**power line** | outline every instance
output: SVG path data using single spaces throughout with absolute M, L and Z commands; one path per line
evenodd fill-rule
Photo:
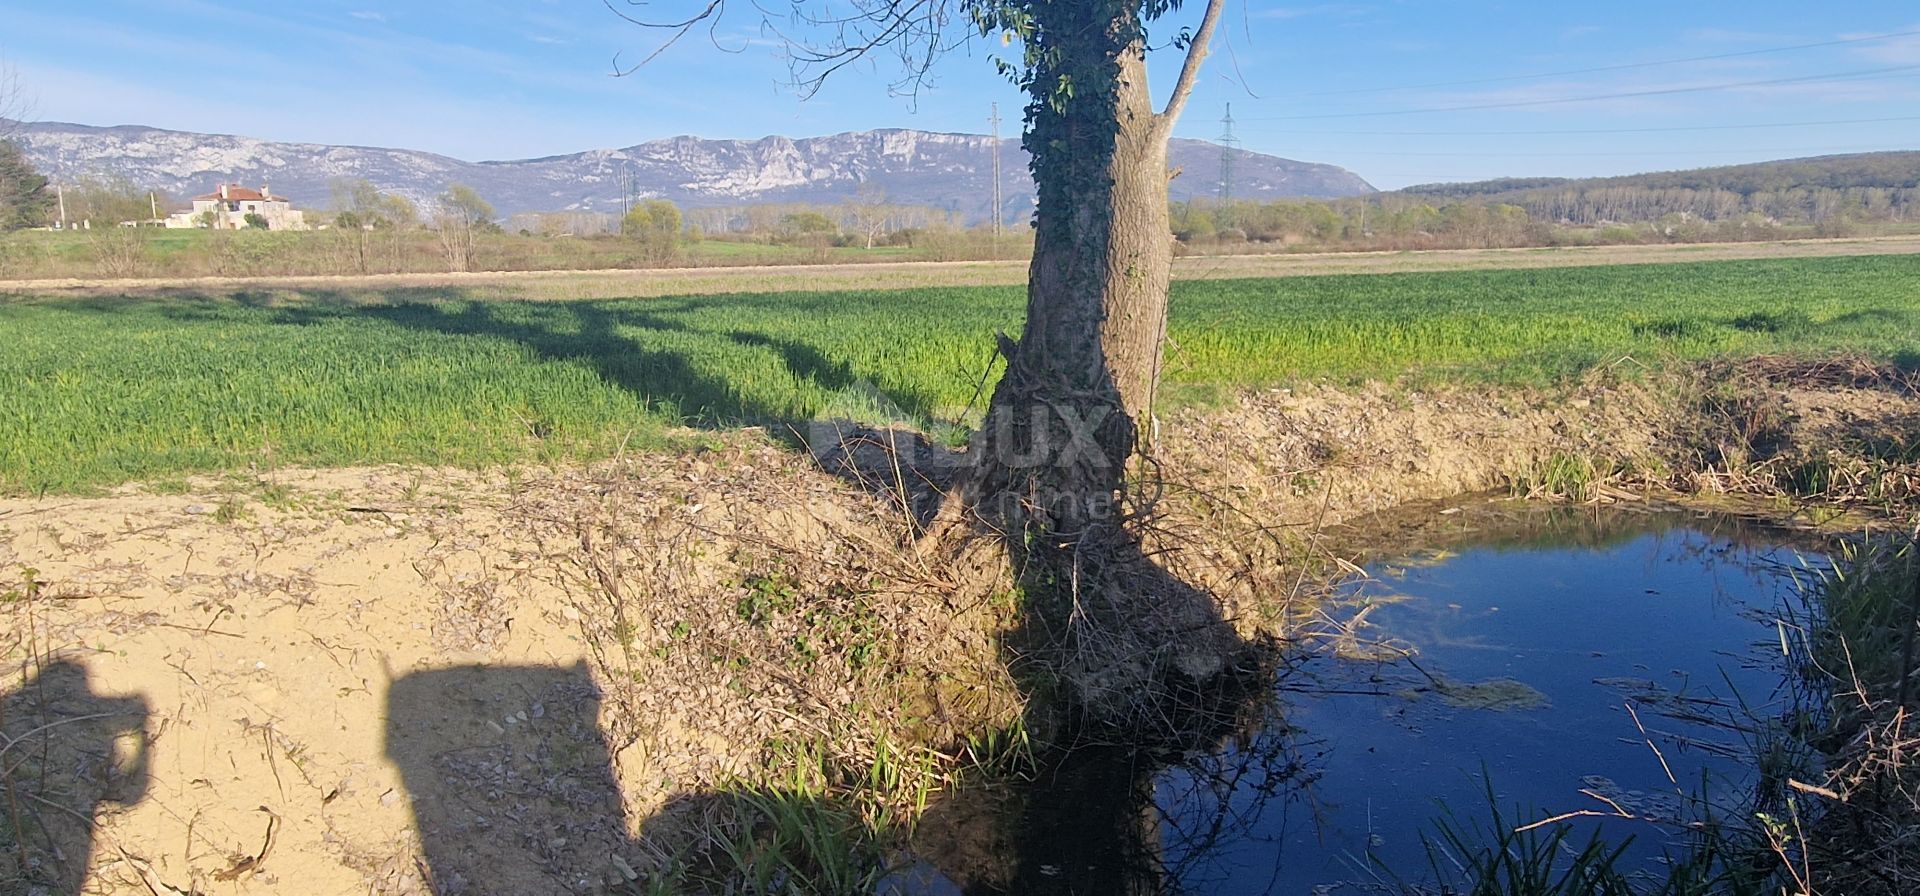
M 1627 128 L 1514 130 L 1462 131 L 1375 130 L 1355 131 L 1329 130 L 1290 131 L 1294 133 L 1311 135 L 1364 136 L 1520 136 L 1587 135 L 1763 129 L 1920 121 L 1920 115 L 1891 117 L 1791 122 Z
M 1889 40 L 1920 35 L 1920 30 L 1878 35 L 1709 55 L 1528 74 L 1429 83 L 1413 85 L 1321 91 L 1288 95 L 1298 97 L 1319 97 L 1377 93 L 1509 82 L 1573 75 L 1610 72 L 1690 63 Z
M 1763 86 L 1870 78 L 1920 69 L 1920 63 L 1839 73 L 1635 91 L 1536 100 L 1475 104 L 1434 108 L 1261 117 L 1246 120 L 1271 121 L 1290 121 L 1374 117 L 1515 108 L 1713 91 Z

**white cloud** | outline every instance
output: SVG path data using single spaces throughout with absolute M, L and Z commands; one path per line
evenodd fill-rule
M 353 18 L 368 21 L 379 22 L 383 23 L 387 21 L 386 15 L 376 11 L 372 11 L 358 10 L 347 13 Z
M 1914 34 L 1882 41 L 1875 41 L 1858 45 L 1854 53 L 1861 58 L 1889 64 L 1913 64 L 1920 63 L 1920 34 Z M 1874 36 L 1863 34 L 1850 34 L 1843 37 L 1853 38 Z M 1902 30 L 1912 31 L 1920 30 L 1920 26 Z

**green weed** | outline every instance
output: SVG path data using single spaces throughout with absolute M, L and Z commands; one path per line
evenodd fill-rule
M 783 575 L 755 575 L 747 578 L 742 584 L 746 591 L 736 602 L 736 614 L 741 621 L 758 626 L 766 626 L 776 617 L 793 612 L 799 605 L 798 583 Z

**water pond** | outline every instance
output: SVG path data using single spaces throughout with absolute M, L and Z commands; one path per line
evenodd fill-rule
M 1782 639 L 1793 639 L 1800 581 L 1825 565 L 1818 544 L 1729 517 L 1692 513 L 1527 509 L 1492 503 L 1431 510 L 1432 520 L 1388 535 L 1360 574 L 1340 586 L 1343 621 L 1276 676 L 1274 701 L 1259 728 L 1166 766 L 1055 776 L 1029 799 L 1065 801 L 1066 818 L 1118 812 L 1122 824 L 1027 826 L 1020 843 L 1023 891 L 1319 894 L 1401 892 L 1399 885 L 1431 881 L 1453 858 L 1435 850 L 1436 820 L 1451 814 L 1463 827 L 1486 830 L 1497 806 L 1508 828 L 1572 812 L 1578 841 L 1594 830 L 1632 841 L 1625 864 L 1652 869 L 1679 838 L 1679 823 L 1704 811 L 1747 812 L 1756 791 L 1755 733 L 1799 706 L 1782 652 Z M 1088 834 L 1110 830 L 1137 843 L 1088 844 Z

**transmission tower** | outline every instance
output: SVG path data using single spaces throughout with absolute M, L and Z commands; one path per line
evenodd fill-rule
M 1221 147 L 1219 195 L 1222 211 L 1222 226 L 1231 226 L 1233 217 L 1233 172 L 1235 155 L 1239 142 L 1234 132 L 1234 121 L 1231 111 L 1231 104 L 1228 103 L 1222 120 L 1223 131 L 1218 140 Z
M 1002 198 L 999 117 L 996 103 L 992 103 L 992 112 L 990 117 L 992 138 L 991 148 L 993 176 L 993 187 L 992 191 L 993 211 L 992 231 L 996 252 L 1002 224 Z

